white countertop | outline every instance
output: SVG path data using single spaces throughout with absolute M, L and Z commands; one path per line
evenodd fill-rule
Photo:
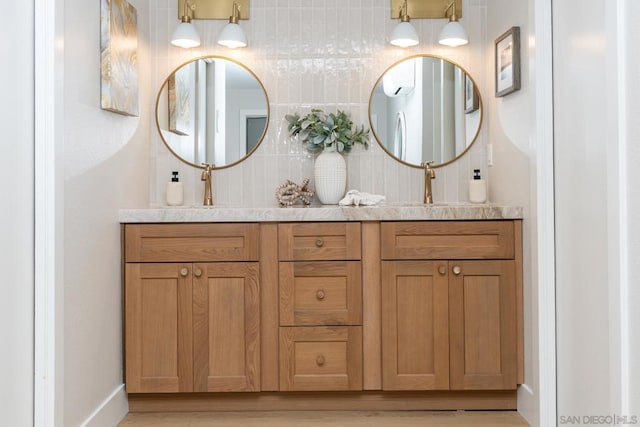
M 322 205 L 306 207 L 299 206 L 287 208 L 271 207 L 166 207 L 142 209 L 123 209 L 119 211 L 119 223 L 168 223 L 201 222 L 273 222 L 296 221 L 383 221 L 406 220 L 479 220 L 522 219 L 523 209 L 519 207 L 488 204 L 443 203 L 431 205 L 415 204 L 390 204 L 379 206 L 344 207 L 332 205 Z

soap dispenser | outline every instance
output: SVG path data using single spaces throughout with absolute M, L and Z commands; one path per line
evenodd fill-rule
M 475 203 L 482 203 L 486 202 L 487 198 L 487 190 L 486 181 L 481 178 L 479 169 L 474 169 L 474 175 L 472 180 L 470 180 L 469 187 L 469 198 L 470 202 Z
M 179 181 L 178 175 L 178 171 L 173 171 L 171 181 L 167 184 L 166 195 L 166 201 L 167 205 L 172 206 L 179 206 L 183 204 L 184 191 L 183 190 L 183 183 Z

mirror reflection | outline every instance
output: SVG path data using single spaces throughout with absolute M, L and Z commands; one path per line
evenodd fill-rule
M 203 163 L 215 165 L 215 168 L 224 168 L 236 164 L 252 153 L 263 139 L 267 128 L 269 116 L 268 100 L 265 89 L 254 73 L 241 64 L 227 58 L 212 56 L 193 60 L 179 67 L 166 79 L 158 95 L 156 106 L 156 122 L 161 137 L 171 152 L 182 160 L 194 166 L 201 167 Z
M 453 161 L 466 152 L 476 139 L 482 122 L 482 105 L 479 93 L 472 78 L 459 66 L 443 58 L 425 55 L 408 58 L 389 68 L 378 80 L 371 94 L 369 109 L 371 127 L 377 140 L 388 153 L 405 164 L 417 167 L 426 162 L 433 161 L 433 167 L 443 166 Z

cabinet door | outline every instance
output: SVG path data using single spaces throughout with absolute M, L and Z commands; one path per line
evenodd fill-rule
M 131 264 L 126 264 L 125 310 L 126 322 L 125 338 L 126 352 L 126 388 L 128 393 L 188 392 L 193 391 L 192 339 L 192 285 L 190 264 Z
M 517 352 L 516 345 L 516 327 L 515 266 L 514 261 L 451 261 L 449 305 L 450 309 L 451 370 L 450 377 L 451 389 L 483 390 L 498 389 L 516 389 Z
M 383 390 L 422 390 L 449 389 L 449 344 L 447 262 L 425 261 L 384 261 L 382 265 L 382 318 Z
M 193 303 L 194 327 L 194 391 L 203 392 L 260 391 L 260 343 L 259 339 L 260 325 L 259 292 L 258 280 L 259 276 L 259 263 L 204 263 L 194 265 L 194 299 Z

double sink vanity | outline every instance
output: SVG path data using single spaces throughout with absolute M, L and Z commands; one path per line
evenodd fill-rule
M 516 409 L 518 384 L 523 383 L 522 270 L 522 212 L 521 208 L 480 204 L 389 204 L 370 207 L 313 206 L 308 208 L 187 207 L 121 210 L 124 283 L 123 289 L 125 382 L 131 411 L 325 409 L 349 410 L 438 409 Z M 422 167 L 434 177 L 433 169 L 449 164 L 465 154 L 478 135 L 482 119 L 482 102 L 470 76 L 458 66 L 437 56 L 419 55 L 393 65 L 379 80 L 371 94 L 369 114 L 373 134 L 388 154 L 409 167 Z M 155 122 L 167 148 L 187 164 L 210 171 L 237 164 L 256 150 L 266 133 L 270 108 L 264 87 L 252 72 L 233 60 L 210 56 L 184 65 L 169 77 L 158 95 Z M 261 105 L 242 107 L 266 115 L 256 144 L 233 137 L 221 151 L 214 141 L 199 141 L 177 112 L 180 74 L 213 76 L 223 68 L 229 76 L 242 72 L 264 98 Z M 416 94 L 422 87 L 432 89 L 442 82 L 436 99 L 453 114 L 435 113 L 430 126 L 426 115 L 415 130 L 415 106 L 408 101 L 415 94 L 430 100 L 435 94 Z M 450 143 L 433 146 L 415 144 L 417 131 L 433 142 L 437 127 L 440 140 L 451 139 Z M 237 125 L 227 123 L 227 133 Z M 216 85 L 216 94 L 227 90 Z M 465 93 L 471 104 L 462 103 Z M 427 77 L 430 83 L 416 83 Z
M 522 329 L 522 210 L 488 205 L 392 206 L 372 207 L 321 207 L 278 209 L 191 208 L 127 210 L 120 211 L 123 235 L 126 387 L 131 411 L 176 410 L 290 409 L 512 409 L 516 407 L 516 388 L 523 380 Z

